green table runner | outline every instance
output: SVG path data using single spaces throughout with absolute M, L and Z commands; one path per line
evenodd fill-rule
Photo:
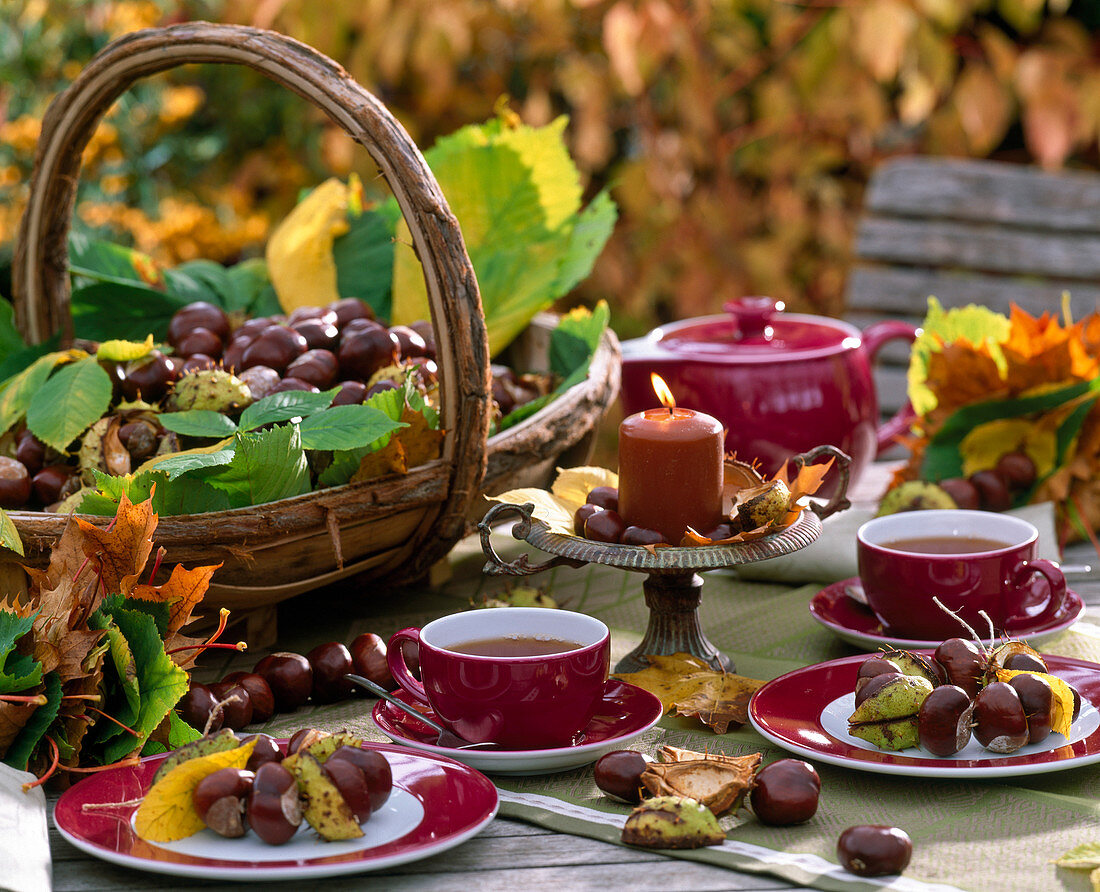
M 836 868 L 835 841 L 843 829 L 855 823 L 893 824 L 906 830 L 914 841 L 913 859 L 903 878 L 888 888 L 954 888 L 1008 892 L 1016 890 L 1088 889 L 1087 873 L 1056 868 L 1050 861 L 1080 843 L 1100 841 L 1100 765 L 1053 773 L 986 781 L 909 778 L 875 774 L 817 763 L 823 788 L 818 813 L 808 824 L 783 828 L 763 826 L 746 809 L 730 820 L 727 846 L 673 855 L 771 875 L 821 889 L 882 889 L 883 881 L 861 880 Z M 707 573 L 700 615 L 709 638 L 734 658 L 739 673 L 768 680 L 792 669 L 859 652 L 813 621 L 806 607 L 819 585 L 789 586 L 741 581 L 730 571 Z M 453 579 L 433 592 L 364 593 L 361 604 L 323 607 L 301 598 L 281 610 L 279 648 L 304 652 L 321 640 L 350 640 L 362 630 L 383 635 L 468 606 L 471 601 L 503 590 L 504 582 L 480 575 L 483 559 L 476 539 L 463 541 L 452 555 Z M 501 814 L 616 843 L 628 808 L 601 796 L 587 767 L 557 774 L 524 778 L 494 777 L 502 793 Z M 598 616 L 613 630 L 613 662 L 640 642 L 648 618 L 641 592 L 642 575 L 594 565 L 579 569 L 559 568 L 524 582 L 548 589 L 561 606 Z M 787 755 L 747 726 L 718 737 L 694 720 L 667 717 L 633 746 L 653 755 L 662 744 L 737 754 L 760 751 L 765 762 Z M 275 717 L 263 730 L 284 736 L 307 724 L 333 730 L 346 727 L 374 740 L 386 740 L 373 724 L 363 701 L 351 701 Z M 1084 622 L 1041 646 L 1045 652 L 1100 662 L 1100 625 Z M 250 666 L 258 657 L 237 655 L 218 671 Z M 500 536 L 500 551 L 516 547 Z

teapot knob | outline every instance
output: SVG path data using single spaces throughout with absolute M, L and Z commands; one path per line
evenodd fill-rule
M 769 297 L 753 296 L 729 301 L 724 304 L 724 310 L 734 316 L 738 327 L 739 339 L 763 337 L 770 340 L 771 334 L 771 322 L 775 315 L 783 310 L 785 306 L 783 302 Z

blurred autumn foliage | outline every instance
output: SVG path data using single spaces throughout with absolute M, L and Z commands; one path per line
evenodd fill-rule
M 29 0 L 40 20 L 55 23 L 19 46 L 3 34 L 0 74 L 11 75 L 13 57 L 75 27 L 65 11 L 93 8 L 106 20 L 130 17 L 136 25 L 199 17 L 272 27 L 329 53 L 386 103 L 423 147 L 466 123 L 487 119 L 504 94 L 525 122 L 543 125 L 562 112 L 570 115 L 569 146 L 593 193 L 609 183 L 622 214 L 615 235 L 575 300 L 609 299 L 617 331 L 631 337 L 666 319 L 719 311 L 724 300 L 747 294 L 770 294 L 793 306 L 839 314 L 851 238 L 869 171 L 884 157 L 904 153 L 995 157 L 1044 166 L 1098 166 L 1100 125 L 1100 2 L 1094 0 L 808 0 L 788 3 L 759 0 L 214 0 L 201 2 L 105 2 L 101 0 Z M 143 216 L 107 210 L 82 214 L 88 225 L 111 223 L 129 228 L 142 248 L 151 239 L 168 258 L 211 249 L 210 234 L 225 239 L 221 258 L 247 251 L 249 233 L 262 241 L 268 220 L 297 189 L 329 172 L 374 174 L 368 158 L 313 110 L 249 72 L 175 72 L 159 90 L 200 89 L 204 100 L 172 132 L 179 137 L 158 164 L 135 170 L 119 162 L 127 179 L 116 195 Z M 24 143 L 46 97 L 7 75 L 0 138 L 0 189 L 14 197 L 30 166 Z M 195 220 L 180 234 L 164 221 L 181 213 L 148 197 L 154 179 L 191 193 L 174 198 L 207 208 L 220 228 Z M 60 43 L 54 80 L 36 74 L 34 85 L 60 84 L 96 41 Z M 172 176 L 170 154 L 182 157 L 206 139 L 207 159 L 187 176 Z M 11 211 L 0 217 L 0 242 L 12 238 Z M 159 133 L 143 123 L 145 144 Z M 13 27 L 26 30 L 28 12 Z

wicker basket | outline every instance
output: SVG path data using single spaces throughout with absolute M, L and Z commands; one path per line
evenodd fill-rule
M 441 370 L 441 424 L 446 433 L 441 458 L 412 469 L 407 475 L 331 488 L 259 506 L 199 515 L 161 517 L 156 536 L 167 565 L 223 562 L 205 603 L 239 609 L 264 607 L 357 573 L 395 583 L 419 577 L 448 551 L 486 507 L 479 493 L 538 483 L 568 449 L 583 451 L 618 387 L 618 349 L 612 334 L 601 345 L 587 380 L 514 429 L 487 440 L 490 412 L 487 336 L 476 279 L 456 221 L 420 152 L 385 107 L 331 60 L 306 45 L 274 32 L 239 26 L 191 23 L 133 33 L 108 45 L 51 105 L 44 118 L 29 198 L 16 249 L 13 282 L 17 321 L 27 340 L 36 344 L 59 330 L 64 343 L 73 339 L 66 243 L 83 150 L 108 107 L 139 78 L 188 63 L 234 63 L 251 67 L 317 105 L 370 153 L 400 205 L 424 270 Z M 67 518 L 42 512 L 10 512 L 27 550 L 22 565 L 44 566 Z M 545 318 L 531 328 L 534 344 L 550 330 Z M 86 518 L 105 525 L 111 518 Z

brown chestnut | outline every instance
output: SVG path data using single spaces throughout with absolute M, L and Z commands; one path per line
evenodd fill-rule
M 280 763 L 272 761 L 264 764 L 256 771 L 251 793 L 248 799 L 246 812 L 250 827 L 263 842 L 275 845 L 286 843 L 296 833 L 302 818 L 297 782 L 289 770 Z
M 640 778 L 649 763 L 641 753 L 631 750 L 615 750 L 605 754 L 595 764 L 593 770 L 595 783 L 600 790 L 609 796 L 634 804 L 640 803 L 643 797 L 644 787 Z
M 1055 700 L 1051 685 L 1042 677 L 1029 673 L 1012 676 L 1008 683 L 1017 693 L 1026 717 L 1028 732 L 1028 743 L 1039 743 L 1050 734 L 1052 723 L 1052 713 Z
M 751 807 L 759 820 L 767 825 L 782 826 L 803 823 L 813 817 L 817 810 L 821 784 L 817 772 L 809 763 L 796 759 L 781 759 L 763 767 L 758 771 L 750 796 Z
M 626 527 L 620 539 L 621 544 L 641 546 L 648 546 L 662 544 L 668 544 L 663 535 L 655 530 L 645 528 L 631 525 Z
M 1032 672 L 1047 673 L 1048 671 L 1046 664 L 1038 654 L 1032 654 L 1024 652 L 1017 652 L 1009 655 L 1004 662 L 1004 668 L 1010 670 Z
M 225 676 L 222 682 L 232 682 L 241 686 L 248 692 L 252 711 L 251 722 L 256 723 L 262 723 L 267 721 L 274 715 L 275 709 L 274 696 L 270 687 L 263 677 L 254 673 L 236 671 Z
M 943 670 L 948 684 L 960 687 L 972 698 L 977 695 L 984 670 L 983 658 L 974 643 L 966 639 L 956 637 L 945 640 L 935 650 L 934 659 Z
M 251 699 L 247 689 L 238 683 L 230 682 L 218 682 L 209 686 L 217 701 L 222 703 L 222 725 L 233 730 L 240 730 L 252 722 L 252 708 Z
M 885 672 L 883 673 L 866 679 L 864 684 L 858 687 L 855 693 L 854 704 L 857 707 L 865 701 L 876 694 L 886 685 L 892 682 L 900 673 L 893 673 Z
M 617 511 L 619 502 L 618 488 L 609 486 L 597 486 L 588 492 L 586 499 L 586 503 L 596 505 L 602 508 Z
M 329 758 L 324 764 L 321 770 L 335 786 L 358 821 L 362 823 L 369 819 L 371 812 L 370 796 L 366 778 L 362 771 L 350 760 Z
M 355 673 L 362 676 L 388 690 L 395 690 L 397 685 L 388 667 L 386 642 L 379 636 L 370 632 L 361 634 L 354 639 L 350 649 Z
M 953 755 L 967 745 L 971 736 L 971 723 L 974 706 L 972 699 L 966 691 L 956 685 L 946 684 L 934 688 L 924 699 L 918 712 L 918 734 L 921 747 L 935 755 L 944 756 Z
M 840 836 L 837 845 L 838 858 L 843 867 L 854 874 L 868 877 L 900 874 L 908 866 L 912 853 L 912 842 L 908 835 L 899 828 L 883 825 L 858 825 L 847 828 Z
M 587 520 L 594 514 L 602 510 L 600 506 L 589 503 L 585 503 L 578 508 L 574 516 L 574 530 L 575 534 L 582 537 L 585 535 L 584 530 L 584 526 Z
M 984 687 L 975 698 L 974 721 L 974 736 L 985 748 L 998 753 L 1011 753 L 1027 743 L 1029 735 L 1028 724 L 1024 709 L 1015 688 L 1004 682 L 992 682 Z
M 993 470 L 1003 479 L 1010 489 L 1017 490 L 1025 490 L 1035 482 L 1037 475 L 1037 469 L 1033 460 L 1025 452 L 1013 451 L 1001 456 Z
M 861 663 L 857 673 L 855 691 L 858 694 L 871 678 L 882 675 L 900 674 L 900 669 L 896 664 L 880 657 L 869 657 Z
M 5 456 L 0 456 L 0 508 L 10 509 L 22 507 L 29 499 L 32 489 L 32 479 L 26 466 L 16 459 Z
M 192 803 L 197 814 L 209 828 L 223 837 L 236 838 L 243 836 L 246 831 L 244 820 L 245 802 L 252 788 L 255 776 L 252 771 L 236 768 L 222 768 L 202 778 L 192 791 Z
M 1012 507 L 1012 496 L 1003 478 L 993 470 L 978 471 L 967 479 L 978 489 L 982 509 L 997 512 L 1005 511 Z
M 292 712 L 305 703 L 312 692 L 313 674 L 309 661 L 303 655 L 286 652 L 279 652 L 267 656 L 260 660 L 254 668 L 254 672 L 263 677 L 272 691 L 276 710 L 280 712 Z
M 611 543 L 618 543 L 627 526 L 617 511 L 606 509 L 595 512 L 587 518 L 584 524 L 584 536 L 590 540 Z
M 949 495 L 958 509 L 976 510 L 980 508 L 981 497 L 976 485 L 964 478 L 950 478 L 939 481 L 938 486 Z
M 218 700 L 208 686 L 193 682 L 187 692 L 180 698 L 175 708 L 180 718 L 189 725 L 199 731 L 216 731 L 222 727 L 223 719 L 220 713 L 211 720 L 211 715 Z M 208 720 L 210 724 L 207 730 Z
M 352 656 L 348 648 L 340 642 L 328 642 L 315 646 L 306 657 L 311 667 L 313 680 L 312 695 L 314 700 L 319 703 L 330 703 L 348 699 L 352 696 L 354 685 L 345 678 L 354 668 Z
M 383 754 L 375 750 L 344 745 L 338 748 L 328 760 L 325 765 L 342 760 L 352 763 L 363 773 L 368 787 L 371 812 L 377 812 L 389 797 L 392 790 L 392 770 L 388 761 Z
M 273 736 L 263 733 L 259 733 L 242 739 L 242 744 L 254 740 L 255 744 L 246 766 L 247 770 L 255 772 L 260 766 L 269 762 L 281 762 L 283 757 L 282 750 Z

